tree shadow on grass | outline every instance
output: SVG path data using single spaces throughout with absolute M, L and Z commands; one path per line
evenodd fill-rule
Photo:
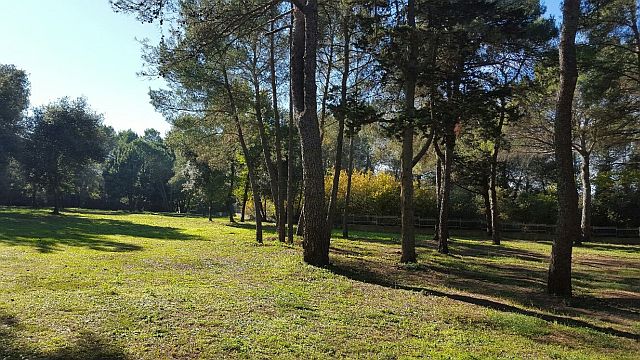
M 640 245 L 624 244 L 614 244 L 592 243 L 584 243 L 578 247 L 580 248 L 603 251 L 613 251 L 627 253 L 637 253 L 640 249 Z
M 450 245 L 453 255 L 441 255 L 436 252 L 437 246 L 433 241 L 421 242 L 418 252 L 422 260 L 419 264 L 410 266 L 398 266 L 399 249 L 395 242 L 379 238 L 368 239 L 364 238 L 333 245 L 333 271 L 355 280 L 388 287 L 422 292 L 428 295 L 440 296 L 502 311 L 514 312 L 568 325 L 584 327 L 627 338 L 638 339 L 640 335 L 631 330 L 634 319 L 639 319 L 637 289 L 631 282 L 607 273 L 591 273 L 581 268 L 574 271 L 575 284 L 586 289 L 592 289 L 598 285 L 608 290 L 610 282 L 615 283 L 612 288 L 625 289 L 627 293 L 594 296 L 590 294 L 581 294 L 572 298 L 569 306 L 561 300 L 546 294 L 546 268 L 548 260 L 546 254 L 533 250 L 491 245 L 486 242 L 465 241 L 453 240 Z M 431 288 L 435 286 L 457 290 L 468 294 L 449 293 Z M 608 263 L 609 268 L 622 265 L 615 263 Z M 598 319 L 597 325 L 586 319 Z M 585 321 L 575 318 L 583 317 Z
M 83 247 L 98 251 L 115 252 L 125 252 L 142 250 L 141 246 L 135 244 L 107 239 L 106 236 L 123 236 L 148 239 L 169 240 L 196 240 L 200 237 L 185 234 L 176 228 L 145 225 L 122 220 L 87 218 L 68 214 L 56 216 L 40 212 L 19 213 L 15 212 L 3 212 L 0 217 L 0 243 L 16 246 L 28 246 L 36 248 L 39 252 L 46 253 L 62 250 L 63 246 Z
M 598 326 L 584 321 L 569 317 L 540 312 L 532 310 L 524 309 L 519 307 L 485 298 L 480 298 L 462 294 L 450 293 L 438 290 L 422 287 L 405 285 L 388 281 L 379 277 L 378 274 L 372 273 L 362 269 L 358 270 L 341 266 L 333 266 L 329 269 L 335 273 L 356 281 L 362 282 L 394 289 L 399 289 L 422 293 L 427 296 L 443 297 L 454 300 L 495 310 L 500 311 L 535 317 L 550 322 L 557 323 L 572 327 L 581 327 L 586 328 L 607 334 L 635 340 L 640 340 L 640 335 L 608 327 Z
M 246 222 L 233 222 L 235 223 L 228 222 L 225 226 L 250 230 L 255 230 L 255 223 L 251 222 L 252 223 Z M 271 223 L 267 223 L 263 222 L 262 225 L 263 228 L 263 232 L 268 234 L 275 233 L 276 229 L 275 224 Z
M 51 351 L 43 351 L 34 347 L 32 343 L 25 341 L 27 337 L 23 335 L 24 327 L 20 322 L 18 318 L 5 312 L 0 309 L 0 359 L 14 360 L 25 359 L 70 360 L 126 360 L 128 357 L 120 348 L 110 343 L 93 332 L 87 331 L 83 331 L 79 333 L 75 342 Z

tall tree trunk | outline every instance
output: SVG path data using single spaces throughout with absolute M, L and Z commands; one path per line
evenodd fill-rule
M 576 245 L 580 245 L 584 242 L 591 242 L 591 217 L 592 195 L 590 164 L 590 152 L 581 152 L 581 165 L 582 197 L 581 236 Z
M 299 236 L 303 236 L 304 228 L 304 202 L 303 195 L 301 195 L 300 213 L 298 219 L 296 230 L 296 235 Z
M 234 182 L 236 174 L 235 162 L 231 162 L 231 174 L 230 179 L 229 190 L 227 196 L 227 209 L 229 213 L 229 220 L 232 224 L 236 222 L 234 217 L 235 213 L 234 203 L 233 190 L 235 186 L 235 182 Z
M 338 129 L 334 167 L 334 172 L 327 216 L 327 226 L 329 233 L 331 237 L 331 232 L 334 226 L 340 177 L 342 169 L 343 148 L 345 124 L 345 115 L 343 111 L 338 117 Z M 343 24 L 343 36 L 344 40 L 343 49 L 343 69 L 341 83 L 341 96 L 340 103 L 342 107 L 346 107 L 347 99 L 347 89 L 350 70 L 350 33 L 348 12 L 345 12 Z
M 500 223 L 498 203 L 497 192 L 497 148 L 493 151 L 495 155 L 491 162 L 490 167 L 490 172 L 489 187 L 490 197 L 491 219 L 491 231 L 492 241 L 494 245 L 500 245 Z
M 249 182 L 251 186 L 253 194 L 255 212 L 256 232 L 256 240 L 259 244 L 263 242 L 262 216 L 260 210 L 261 206 L 260 191 L 255 173 L 255 169 L 252 158 L 245 140 L 242 127 L 238 113 L 234 95 L 229 81 L 226 67 L 223 68 L 224 83 L 231 109 L 237 129 L 238 137 L 245 159 L 247 167 Z
M 212 213 L 212 204 L 210 200 L 208 203 L 208 221 L 212 222 L 213 218 Z
M 436 207 L 437 213 L 435 221 L 434 234 L 434 240 L 439 241 L 440 223 L 440 219 L 442 192 L 442 160 L 444 156 L 441 152 L 437 141 L 434 144 L 434 148 L 436 155 L 436 172 L 435 176 L 436 188 Z
M 452 128 L 445 136 L 445 146 L 443 170 L 442 188 L 440 204 L 438 239 L 439 243 L 438 252 L 445 254 L 449 253 L 448 247 L 449 233 L 448 223 L 449 219 L 450 203 L 450 196 L 452 185 L 452 177 L 451 179 L 455 141 L 455 135 Z
M 415 61 L 417 50 L 417 40 L 415 37 L 415 0 L 408 0 L 407 7 L 407 20 L 408 26 L 412 28 L 408 47 L 409 51 L 405 73 L 405 99 L 404 110 L 406 118 L 402 135 L 401 178 L 401 230 L 402 252 L 400 263 L 412 263 L 416 261 L 414 221 L 413 186 L 413 141 L 415 125 L 413 119 L 415 111 L 415 94 L 417 78 L 417 73 Z
M 580 0 L 565 0 L 563 4 L 563 24 L 561 32 L 559 49 L 560 57 L 560 79 L 556 110 L 556 116 L 554 128 L 554 143 L 555 155 L 558 166 L 558 214 L 557 235 L 553 242 L 548 277 L 548 293 L 565 297 L 570 297 L 572 292 L 571 277 L 572 245 L 579 239 L 580 231 L 578 216 L 578 199 L 576 187 L 572 149 L 572 107 L 577 78 L 577 68 L 575 40 L 580 12 Z
M 355 132 L 352 126 L 349 130 L 349 153 L 347 179 L 347 184 L 345 200 L 343 216 L 343 238 L 349 238 L 348 223 L 348 216 L 350 213 L 350 207 L 351 193 L 353 169 L 354 146 L 354 142 Z
M 502 133 L 506 115 L 506 102 L 504 98 L 500 98 L 500 103 L 501 105 L 496 137 L 494 143 L 494 148 L 490 158 L 490 169 L 489 186 L 490 196 L 492 235 L 492 240 L 494 245 L 500 245 L 501 238 L 500 237 L 500 223 L 498 202 L 497 193 L 497 182 L 498 160 L 499 152 L 501 148 Z
M 329 264 L 329 253 L 330 239 L 327 235 L 326 213 L 322 151 L 317 114 L 316 64 L 317 50 L 318 15 L 317 0 L 308 0 L 302 9 L 296 7 L 293 12 L 294 18 L 292 52 L 292 73 L 294 114 L 298 123 L 302 147 L 302 156 L 304 187 L 304 223 L 303 237 L 304 261 L 314 266 L 325 266 Z
M 263 203 L 261 206 L 262 214 L 262 218 L 268 220 L 267 215 L 267 200 L 266 196 L 263 196 Z
M 275 210 L 276 224 L 278 224 L 279 212 L 278 204 L 279 184 L 277 168 L 272 159 L 270 143 L 266 133 L 262 110 L 262 106 L 260 84 L 255 63 L 257 65 L 257 49 L 254 49 L 254 56 L 253 81 L 255 96 L 255 112 L 258 130 L 263 152 L 264 161 L 269 177 L 269 182 L 272 198 L 275 205 L 276 203 Z M 265 220 L 266 218 L 266 207 L 265 205 L 264 210 Z
M 280 115 L 278 105 L 276 69 L 275 52 L 275 38 L 274 28 L 275 24 L 272 20 L 271 24 L 270 47 L 270 55 L 269 60 L 272 97 L 272 105 L 274 116 L 275 145 L 276 157 L 275 162 L 277 174 L 277 198 L 274 199 L 277 216 L 277 224 L 278 238 L 280 242 L 285 242 L 286 238 L 285 212 L 284 201 L 285 196 L 284 191 L 285 191 L 284 178 L 285 178 L 282 157 L 282 152 L 280 119 Z
M 630 23 L 633 34 L 635 45 L 636 61 L 637 69 L 637 73 L 636 75 L 638 80 L 640 77 L 640 31 L 638 25 L 638 6 L 636 5 L 636 1 L 634 1 L 630 8 Z
M 295 159 L 294 148 L 294 137 L 293 94 L 292 76 L 290 76 L 289 91 L 289 109 L 288 128 L 287 151 L 288 156 L 287 163 L 287 211 L 287 237 L 288 243 L 293 244 L 294 242 L 294 203 L 296 195 L 293 184 L 294 174 L 294 163 Z M 290 54 L 292 54 L 293 26 L 294 17 L 291 15 L 291 24 L 289 40 L 289 46 Z M 290 57 L 290 64 L 292 61 L 292 57 Z
M 333 67 L 334 53 L 334 38 L 333 29 L 332 27 L 328 38 L 330 42 L 329 47 L 329 52 L 327 60 L 327 72 L 324 80 L 322 95 L 321 109 L 320 114 L 320 138 L 321 144 L 324 140 L 325 130 L 327 101 L 329 97 L 329 93 L 331 82 L 331 75 Z
M 243 195 L 242 206 L 240 222 L 245 222 L 246 202 L 247 204 L 248 196 L 249 184 L 249 180 L 248 177 L 245 183 Z
M 32 191 L 31 201 L 32 207 L 34 209 L 38 208 L 37 207 L 37 188 L 34 184 Z
M 487 177 L 484 181 L 483 179 L 482 195 L 484 203 L 484 207 L 486 226 L 486 230 L 487 236 L 492 236 L 492 223 L 491 204 L 490 199 L 489 180 Z
M 60 197 L 58 188 L 55 186 L 53 192 L 53 200 L 54 204 L 53 213 L 55 215 L 59 215 L 60 213 Z

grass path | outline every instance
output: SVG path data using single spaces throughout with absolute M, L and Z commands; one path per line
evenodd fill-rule
M 302 264 L 300 249 L 269 241 L 263 246 L 254 245 L 250 228 L 226 226 L 221 220 L 210 224 L 203 218 L 94 212 L 75 212 L 56 217 L 40 211 L 0 209 L 0 359 L 88 359 L 295 358 L 316 359 L 348 358 L 521 359 L 635 359 L 639 351 L 640 256 L 637 246 L 590 246 L 576 250 L 576 299 L 570 306 L 543 296 L 545 263 L 550 244 L 508 240 L 500 249 L 474 239 L 457 239 L 452 245 L 453 256 L 438 256 L 425 238 L 419 250 L 420 266 L 398 266 L 398 246 L 390 234 L 356 233 L 357 241 L 334 240 L 332 247 L 333 268 L 319 269 Z

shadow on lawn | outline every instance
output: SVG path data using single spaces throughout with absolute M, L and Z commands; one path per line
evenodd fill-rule
M 44 352 L 35 348 L 27 342 L 22 340 L 26 338 L 21 332 L 23 331 L 23 326 L 17 318 L 0 310 L 0 359 L 38 359 L 61 360 L 65 359 L 73 360 L 77 359 L 88 360 L 124 360 L 128 358 L 124 352 L 116 346 L 110 344 L 93 332 L 88 331 L 84 331 L 79 334 L 77 339 L 74 344 L 69 344 L 61 348 L 51 351 Z
M 339 266 L 334 266 L 329 269 L 335 273 L 357 281 L 389 288 L 419 292 L 428 296 L 444 297 L 455 300 L 499 311 L 508 312 L 535 317 L 550 322 L 554 322 L 568 326 L 589 328 L 593 330 L 612 335 L 636 340 L 640 340 L 640 335 L 608 327 L 602 327 L 580 320 L 573 318 L 534 311 L 521 308 L 515 306 L 484 298 L 478 298 L 466 295 L 449 293 L 442 291 L 415 286 L 410 286 L 389 282 L 381 278 L 374 273 L 370 273 L 366 271 L 357 271 Z
M 588 328 L 612 335 L 639 340 L 640 334 L 626 331 L 631 320 L 640 318 L 636 296 L 620 297 L 614 295 L 598 298 L 591 296 L 576 296 L 571 301 L 570 306 L 566 306 L 560 299 L 546 295 L 546 269 L 548 258 L 542 253 L 523 249 L 494 246 L 486 242 L 452 241 L 451 248 L 453 255 L 445 256 L 436 253 L 436 244 L 432 241 L 421 242 L 418 249 L 422 256 L 427 252 L 428 260 L 413 266 L 396 266 L 400 248 L 392 241 L 377 238 L 371 239 L 359 238 L 342 246 L 332 246 L 334 264 L 331 271 L 358 281 L 393 288 L 415 291 L 430 295 L 448 298 L 497 310 L 521 314 L 567 325 Z M 614 281 L 617 287 L 623 286 L 633 293 L 637 290 L 624 279 L 616 279 L 605 273 L 593 273 L 576 268 L 574 275 L 575 283 L 588 288 Z M 586 318 L 598 318 L 607 323 L 616 324 L 616 328 L 601 326 L 573 317 L 582 316 Z M 469 293 L 465 295 L 422 287 L 439 285 Z M 536 308 L 542 311 L 531 310 L 501 302 L 502 298 L 523 306 Z M 387 246 L 364 247 L 358 243 L 384 244 Z
M 138 224 L 123 220 L 86 218 L 70 214 L 57 216 L 36 212 L 34 213 L 2 213 L 0 220 L 0 243 L 18 246 L 31 246 L 43 253 L 49 253 L 59 250 L 62 245 L 87 248 L 100 251 L 119 252 L 138 251 L 143 249 L 139 245 L 105 239 L 105 236 L 116 235 L 150 239 L 169 240 L 191 240 L 198 239 L 198 237 L 184 234 L 179 229 L 173 228 Z
M 255 230 L 255 223 L 251 222 L 252 223 L 246 222 L 237 222 L 239 221 L 232 223 L 230 222 L 226 223 L 226 226 L 238 228 L 251 230 Z M 271 233 L 275 233 L 276 229 L 275 224 L 271 223 L 267 223 L 263 222 L 262 225 L 264 234 L 267 235 L 271 235 Z

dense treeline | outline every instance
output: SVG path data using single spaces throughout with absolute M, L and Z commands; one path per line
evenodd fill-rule
M 591 225 L 640 226 L 640 137 L 640 38 L 637 1 L 620 0 L 564 1 L 561 26 L 544 16 L 540 1 L 465 0 L 319 1 L 253 1 L 112 0 L 113 9 L 134 14 L 142 21 L 159 21 L 164 29 L 161 43 L 144 47 L 148 75 L 164 77 L 168 87 L 151 91 L 151 100 L 173 126 L 165 140 L 152 130 L 140 137 L 130 132 L 117 133 L 105 127 L 84 101 L 62 100 L 27 114 L 28 83 L 24 73 L 12 67 L 3 67 L 3 101 L 2 136 L 11 139 L 3 149 L 4 203 L 47 195 L 49 205 L 72 199 L 79 205 L 136 210 L 223 210 L 233 222 L 235 211 L 250 212 L 256 224 L 256 240 L 262 243 L 262 221 L 275 220 L 280 241 L 293 241 L 294 223 L 303 237 L 304 259 L 314 265 L 328 265 L 329 226 L 351 212 L 401 215 L 402 262 L 416 262 L 414 216 L 436 217 L 439 252 L 448 253 L 448 218 L 461 216 L 485 218 L 493 244 L 499 245 L 501 221 L 558 222 L 549 276 L 550 293 L 570 295 L 571 246 L 590 240 Z M 37 149 L 57 160 L 45 162 L 52 168 L 30 165 L 25 153 L 36 155 Z M 38 137 L 47 132 L 46 139 L 60 138 L 65 147 L 52 153 Z M 84 152 L 81 136 L 95 146 Z M 67 123 L 65 132 L 56 131 L 56 123 Z M 346 222 L 342 234 L 349 236 Z
M 207 133 L 195 134 L 198 130 L 192 126 L 193 118 L 185 117 L 176 122 L 169 136 L 164 140 L 156 130 L 150 129 L 140 136 L 130 130 L 118 132 L 102 124 L 99 116 L 91 112 L 85 100 L 62 100 L 47 107 L 33 110 L 33 115 L 28 116 L 24 113 L 11 132 L 3 132 L 11 148 L 4 151 L 2 205 L 55 206 L 55 192 L 49 192 L 52 185 L 43 176 L 50 170 L 46 166 L 57 163 L 46 156 L 55 156 L 56 151 L 64 151 L 66 169 L 60 169 L 60 184 L 56 185 L 61 206 L 134 211 L 170 211 L 210 213 L 252 213 L 254 205 L 245 201 L 252 196 L 250 189 L 245 193 L 247 178 L 242 156 L 230 157 L 224 146 L 233 146 L 233 141 L 212 142 L 213 136 Z M 501 218 L 506 221 L 550 224 L 555 222 L 556 216 L 554 161 L 550 156 L 520 154 L 514 152 L 500 162 L 498 198 L 503 208 Z M 350 212 L 354 214 L 397 215 L 400 211 L 399 164 L 387 154 L 397 145 L 370 129 L 357 135 L 354 147 L 354 171 L 352 176 Z M 621 153 L 595 155 L 593 223 L 598 226 L 640 226 L 637 209 L 638 197 L 634 197 L 639 181 L 637 167 L 632 166 L 638 155 Z M 451 217 L 468 219 L 481 218 L 486 215 L 485 195 L 477 173 L 469 173 L 474 166 L 469 159 L 473 154 L 461 151 L 459 162 L 467 166 L 454 174 L 457 181 L 451 195 Z M 95 122 L 96 132 L 90 137 L 72 132 L 56 132 L 55 128 L 34 127 L 44 121 L 46 110 L 58 106 L 70 111 L 81 111 Z M 437 218 L 435 176 L 428 158 L 415 174 L 415 190 L 416 216 Z M 336 206 L 338 213 L 344 213 L 348 171 L 342 170 Z M 268 201 L 265 218 L 274 219 L 274 204 L 268 193 L 268 184 L 263 183 L 260 190 Z M 86 157 L 73 164 L 68 158 L 73 155 L 60 144 L 71 144 Z M 335 145 L 329 136 L 333 137 L 336 130 L 328 126 L 324 154 L 334 153 Z M 20 93 L 24 111 L 28 102 L 28 81 L 24 78 Z M 616 165 L 611 156 L 629 156 L 629 161 Z M 301 199 L 298 193 L 293 211 L 299 216 Z M 325 179 L 327 189 L 331 188 L 333 176 L 328 174 Z M 332 167 L 332 159 L 325 155 L 326 168 Z M 299 181 L 294 181 L 294 187 L 299 192 Z M 65 127 L 74 128 L 68 123 L 63 123 Z

